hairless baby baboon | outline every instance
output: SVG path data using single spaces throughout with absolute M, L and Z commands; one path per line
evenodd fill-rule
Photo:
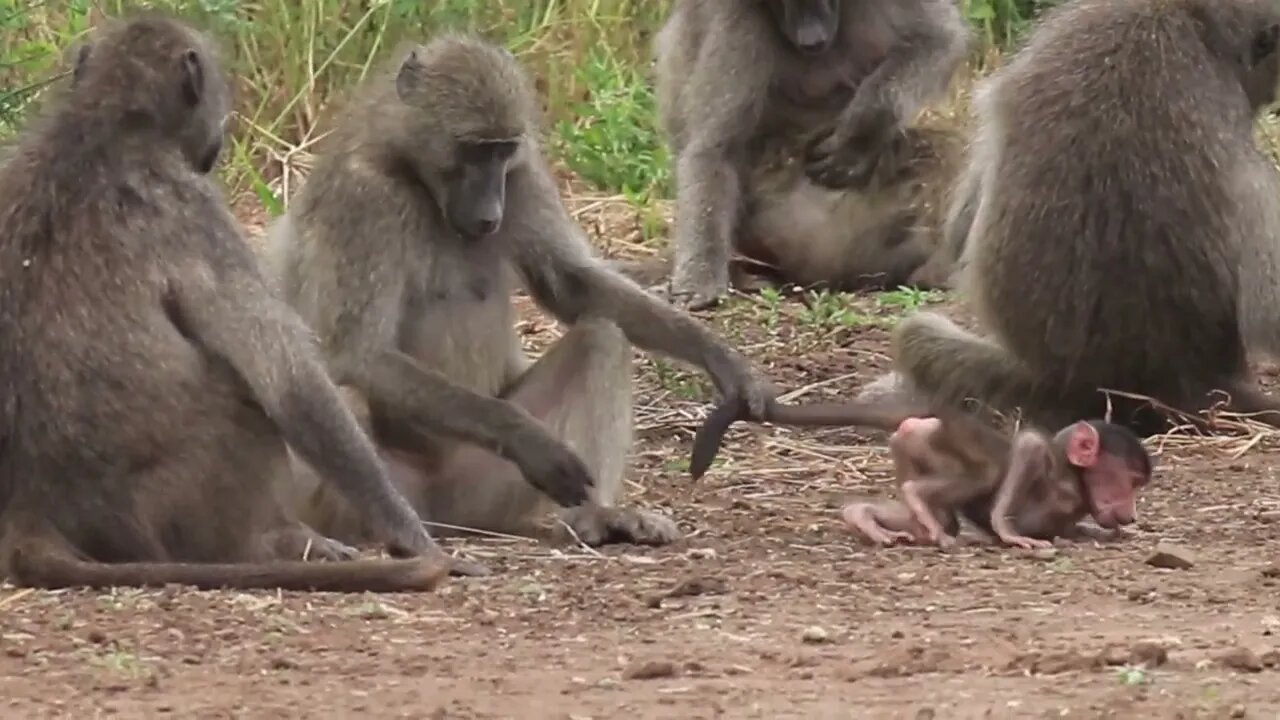
M 271 235 L 268 257 L 279 275 L 284 293 L 319 335 L 333 378 L 367 406 L 369 424 L 404 491 L 426 521 L 481 530 L 527 533 L 549 504 L 577 500 L 594 479 L 592 501 L 561 515 L 583 542 L 667 542 L 679 536 L 674 522 L 661 515 L 615 506 L 633 428 L 629 342 L 703 367 L 723 394 L 758 411 L 772 391 L 757 380 L 748 362 L 695 321 L 604 266 L 568 215 L 536 143 L 536 111 L 529 83 L 511 53 L 474 38 L 447 35 L 404 51 L 351 105 L 330 139 L 332 143 Z M 532 365 L 520 347 L 511 295 L 517 281 L 570 329 Z M 338 537 L 358 539 L 363 531 L 345 503 L 323 489 L 311 499 L 308 519 Z
M 857 203 L 902 205 L 901 200 L 865 191 L 881 164 L 894 163 L 904 127 L 928 104 L 941 96 L 967 52 L 970 34 L 953 0 L 741 0 L 678 0 L 655 40 L 658 96 L 662 122 L 675 156 L 676 206 L 672 298 L 695 309 L 713 304 L 727 290 L 729 250 L 746 228 L 754 192 L 781 193 L 783 197 L 765 200 L 812 214 L 814 204 L 828 202 L 821 187 L 851 192 L 853 200 L 831 204 L 832 224 L 841 223 L 840 214 L 859 210 Z M 877 213 L 870 213 L 868 235 L 845 233 L 819 222 L 817 232 L 789 232 L 785 238 L 757 238 L 783 257 L 780 265 L 807 267 L 800 240 L 848 247 L 848 256 L 865 258 L 866 268 L 842 264 L 826 275 L 853 277 L 898 268 L 922 253 L 874 229 Z M 752 171 L 775 143 L 808 145 L 804 157 L 805 182 L 772 184 L 751 180 Z M 816 256 L 839 256 L 844 250 L 814 250 Z M 766 221 L 758 227 L 766 232 L 776 227 Z
M 991 338 L 974 336 L 936 314 L 918 314 L 901 323 L 895 338 L 896 365 L 910 387 L 933 401 L 953 403 L 972 398 L 1004 412 L 1019 407 L 1033 424 L 1055 427 L 1104 413 L 1104 388 L 1144 396 L 1184 412 L 1200 412 L 1229 395 L 1228 410 L 1260 413 L 1260 419 L 1280 425 L 1280 405 L 1253 385 L 1246 351 L 1280 349 L 1276 261 L 1280 231 L 1280 182 L 1276 170 L 1255 144 L 1252 123 L 1261 108 L 1273 102 L 1278 77 L 1280 6 L 1271 0 L 1075 0 L 1047 13 L 1017 57 L 986 80 L 974 99 L 978 126 L 951 215 L 951 234 L 966 256 L 961 282 Z M 1144 433 L 1160 429 L 1162 418 L 1116 397 L 1114 419 Z
M 863 426 L 892 432 L 889 442 L 900 499 L 852 503 L 841 509 L 842 520 L 863 540 L 884 546 L 904 540 L 945 546 L 953 543 L 963 517 L 1007 544 L 1028 549 L 1049 546 L 1054 538 L 1090 536 L 1090 530 L 1077 524 L 1088 515 L 1108 530 L 1134 522 L 1136 493 L 1149 483 L 1153 469 L 1150 455 L 1136 436 L 1126 427 L 1099 420 L 1074 422 L 1052 435 L 1037 429 L 1019 429 L 1012 439 L 973 416 L 953 408 L 932 409 L 915 401 L 860 401 L 791 406 L 769 401 L 762 417 L 771 422 L 795 425 Z M 740 404 L 725 402 L 713 410 L 695 437 L 689 471 L 697 479 L 710 465 L 730 424 L 743 415 Z
M 278 588 L 355 591 L 427 589 L 439 582 L 450 566 L 403 497 L 394 490 L 374 449 L 332 385 L 299 317 L 266 290 L 250 250 L 209 175 L 220 155 L 230 91 L 207 39 L 173 20 L 149 16 L 111 25 L 76 55 L 75 78 L 44 119 L 25 131 L 12 158 L 0 170 L 0 455 L 0 572 L 19 583 L 40 587 L 187 584 L 203 587 Z M 396 554 L 423 556 L 413 560 L 303 563 L 305 550 L 321 559 L 348 560 L 354 551 L 305 527 L 273 495 L 273 482 L 290 469 L 287 442 L 355 501 Z

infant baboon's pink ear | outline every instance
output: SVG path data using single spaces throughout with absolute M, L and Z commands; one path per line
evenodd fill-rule
M 1092 467 L 1098 459 L 1100 441 L 1098 431 L 1089 423 L 1082 420 L 1073 425 L 1067 440 L 1065 451 L 1068 462 L 1074 466 L 1081 468 Z

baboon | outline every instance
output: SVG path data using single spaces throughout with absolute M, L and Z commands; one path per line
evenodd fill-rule
M 741 234 L 755 193 L 770 189 L 750 176 L 774 142 L 803 144 L 804 177 L 797 188 L 783 175 L 776 192 L 797 194 L 769 201 L 786 211 L 814 217 L 815 207 L 832 201 L 812 184 L 853 194 L 849 203 L 895 203 L 872 192 L 861 197 L 880 165 L 893 161 L 904 128 L 928 104 L 941 97 L 968 51 L 971 35 L 953 0 L 747 0 L 740 2 L 677 0 L 655 43 L 658 102 L 663 129 L 673 150 L 676 199 L 674 254 L 670 293 L 673 299 L 694 309 L 712 305 L 727 291 L 729 250 Z M 878 231 L 877 212 L 863 223 L 869 234 L 787 232 L 786 238 L 762 238 L 785 266 L 814 267 L 803 259 L 841 256 L 865 258 L 871 271 L 896 270 L 915 250 L 902 250 L 900 220 L 888 220 L 889 232 Z M 794 263 L 785 255 L 801 252 L 800 240 L 848 246 L 804 251 Z M 850 276 L 867 274 L 864 269 L 846 265 L 837 268 Z M 761 230 L 776 229 L 776 223 L 765 223 Z M 841 212 L 839 201 L 829 211 Z
M 934 409 L 917 401 L 857 401 L 794 406 L 768 401 L 762 418 L 773 423 L 804 426 L 861 426 L 890 432 L 889 445 L 901 499 L 850 503 L 840 511 L 845 524 L 865 541 L 886 546 L 900 541 L 952 545 L 962 516 L 1006 544 L 1027 549 L 1049 547 L 1053 538 L 1090 534 L 1076 524 L 1088 514 L 1108 530 L 1131 523 L 1136 519 L 1135 493 L 1150 482 L 1152 459 L 1140 440 L 1127 427 L 1100 420 L 1078 421 L 1052 434 L 1036 429 L 1020 429 L 1010 438 L 972 415 L 950 408 Z M 689 470 L 695 481 L 711 466 L 727 428 L 744 413 L 740 403 L 725 402 L 715 408 L 695 435 Z
M 942 128 L 908 127 L 896 138 L 901 147 L 893 155 L 886 151 L 867 186 L 861 189 L 833 189 L 816 183 L 806 176 L 803 159 L 793 152 L 765 151 L 750 170 L 744 220 L 734 238 L 737 249 L 750 259 L 772 268 L 780 279 L 806 285 L 820 284 L 838 290 L 896 287 L 905 284 L 926 288 L 948 287 L 952 261 L 941 245 L 943 197 L 962 151 L 960 135 Z
M 1077 524 L 1088 516 L 1104 529 L 1115 530 L 1136 520 L 1136 495 L 1150 483 L 1153 465 L 1147 449 L 1127 427 L 1100 420 L 1077 421 L 1054 433 L 1022 428 L 1011 439 L 981 422 L 955 416 L 904 418 L 888 440 L 899 490 L 899 499 L 850 503 L 840 510 L 843 521 L 861 540 L 882 546 L 904 541 L 946 547 L 954 544 L 962 516 L 1003 544 L 1024 549 L 1050 548 L 1056 538 L 1088 537 L 1097 534 Z
M 17 583 L 40 587 L 190 584 L 198 587 L 276 588 L 345 591 L 430 589 L 449 571 L 449 563 L 402 496 L 394 490 L 373 446 L 338 395 L 300 318 L 266 290 L 251 252 L 210 176 L 221 152 L 231 93 L 208 38 L 171 19 L 149 14 L 102 28 L 77 58 L 74 79 L 41 120 L 25 130 L 13 155 L 0 171 L 0 431 L 0 572 Z M 273 498 L 273 483 L 288 471 L 290 445 L 358 503 L 394 553 L 418 559 L 311 563 L 287 558 L 351 559 L 354 549 L 315 533 Z
M 367 407 L 369 426 L 406 495 L 427 522 L 478 530 L 532 534 L 548 499 L 558 504 L 594 479 L 591 501 L 560 515 L 583 542 L 667 542 L 679 536 L 675 523 L 661 515 L 615 506 L 632 432 L 631 343 L 703 367 L 721 393 L 759 412 L 771 391 L 741 355 L 727 347 L 702 325 L 606 267 L 566 212 L 538 146 L 535 102 L 528 82 L 511 53 L 470 36 L 445 35 L 398 53 L 384 73 L 353 101 L 329 138 L 330 143 L 284 217 L 271 227 L 267 256 L 284 294 L 319 336 L 333 379 Z M 570 329 L 534 364 L 524 357 L 516 330 L 512 291 L 517 283 Z M 340 539 L 359 539 L 365 530 L 342 499 L 322 487 L 306 502 L 305 520 Z M 301 466 L 299 492 L 312 493 Z
M 911 390 L 934 402 L 955 403 L 971 398 L 1003 412 L 1018 408 L 1031 423 L 1054 428 L 1106 411 L 1105 388 L 1152 398 L 1160 404 L 1188 413 L 1209 409 L 1226 392 L 1228 410 L 1263 413 L 1261 419 L 1280 425 L 1280 404 L 1256 389 L 1246 360 L 1249 349 L 1273 353 L 1279 346 L 1276 258 L 1280 219 L 1280 178 L 1256 144 L 1251 130 L 1259 110 L 1274 101 L 1279 72 L 1280 7 L 1270 0 L 1074 0 L 1047 13 L 1014 59 L 987 79 L 975 96 L 977 130 L 951 215 L 950 234 L 965 254 L 960 284 L 991 337 L 976 337 L 936 314 L 920 313 L 899 324 L 893 341 L 896 366 Z M 1166 420 L 1146 404 L 1113 397 L 1114 420 L 1145 434 L 1163 429 Z

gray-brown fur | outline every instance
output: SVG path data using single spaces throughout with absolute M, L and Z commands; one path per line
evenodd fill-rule
M 429 589 L 449 568 L 405 500 L 394 492 L 373 448 L 337 395 L 299 317 L 265 290 L 253 256 L 208 173 L 217 161 L 230 94 L 207 39 L 174 21 L 144 16 L 103 30 L 78 57 L 75 85 L 23 136 L 10 162 L 0 169 L 0 372 L 4 385 L 0 398 L 0 572 L 18 583 L 42 587 L 189 584 L 201 587 L 271 587 L 349 591 Z M 321 563 L 301 562 L 305 548 L 321 559 L 346 560 L 355 552 L 308 529 L 273 497 L 273 481 L 288 471 L 288 443 L 350 496 L 358 499 L 384 540 L 398 553 L 425 556 L 415 560 Z
M 895 287 L 905 284 L 927 288 L 947 287 L 952 263 L 940 248 L 945 192 L 962 151 L 960 135 L 941 128 L 912 127 L 904 129 L 892 151 L 884 153 L 868 186 L 862 189 L 831 189 L 807 178 L 803 158 L 797 153 L 778 150 L 764 154 L 749 172 L 749 198 L 740 231 L 735 236 L 737 249 L 751 259 L 769 266 L 784 280 L 807 285 L 818 284 L 841 290 Z
M 804 164 L 807 181 L 859 195 L 898 133 L 928 104 L 941 96 L 968 49 L 969 32 L 953 0 L 789 0 L 726 2 L 719 0 L 678 0 L 656 41 L 658 99 L 662 123 L 674 153 L 677 190 L 675 244 L 671 292 L 680 302 L 699 308 L 713 303 L 727 290 L 729 251 L 737 239 L 751 200 L 751 171 L 774 137 L 811 145 Z M 781 7 L 819 6 L 838 15 L 832 42 L 823 51 L 805 55 L 781 32 Z M 824 241 L 876 245 L 875 239 L 824 234 Z
M 915 390 L 944 403 L 973 398 L 1004 411 L 1018 407 L 1035 423 L 1051 427 L 1104 412 L 1103 388 L 1145 395 L 1184 411 L 1199 411 L 1229 392 L 1234 411 L 1280 410 L 1280 405 L 1254 387 L 1246 361 L 1247 349 L 1273 352 L 1279 345 L 1275 264 L 1280 225 L 1280 177 L 1254 143 L 1253 122 L 1261 107 L 1273 101 L 1277 75 L 1280 8 L 1269 0 L 1076 0 L 1047 13 L 1014 60 L 987 79 L 974 98 L 978 126 L 954 208 L 950 232 L 967 262 L 960 281 L 990 337 L 979 338 L 936 315 L 920 314 L 904 321 L 895 334 L 897 366 Z M 1145 431 L 1159 429 L 1159 420 L 1117 398 L 1115 420 Z
M 606 267 L 567 214 L 536 143 L 535 112 L 528 83 L 510 53 L 474 38 L 447 35 L 399 53 L 340 118 L 331 143 L 284 217 L 272 228 L 268 256 L 286 296 L 317 333 L 335 380 L 368 404 L 371 429 L 401 486 L 426 521 L 483 530 L 532 533 L 543 511 L 564 505 L 561 515 L 585 542 L 620 540 L 663 543 L 679 536 L 674 523 L 661 515 L 612 507 L 620 492 L 624 462 L 631 440 L 630 342 L 703 367 L 724 395 L 743 398 L 759 413 L 768 395 L 743 357 L 726 347 L 707 329 Z M 511 294 L 519 285 L 570 329 L 534 364 L 522 352 Z M 317 525 L 343 538 L 359 538 L 364 531 L 345 504 L 308 484 L 306 468 L 299 468 L 299 493 Z M 515 153 L 489 171 L 502 191 L 458 193 L 459 178 L 481 178 L 481 139 L 514 144 Z M 496 209 L 496 228 L 459 222 Z

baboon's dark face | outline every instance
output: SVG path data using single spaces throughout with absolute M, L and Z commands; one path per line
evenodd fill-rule
M 839 21 L 840 0 L 766 0 L 780 31 L 789 43 L 803 55 L 818 55 L 829 49 L 836 38 Z
M 464 238 L 477 239 L 490 235 L 500 228 L 504 213 L 506 181 L 519 149 L 519 138 L 505 140 L 460 143 L 455 147 L 453 169 L 446 174 L 444 212 L 450 225 Z
M 1277 98 L 1277 86 L 1280 81 L 1280 25 L 1270 25 L 1255 35 L 1249 52 L 1242 83 L 1251 106 L 1255 111 L 1275 103 Z
M 211 172 L 216 165 L 223 147 L 227 121 L 230 114 L 230 91 L 224 75 L 210 57 L 196 51 L 189 51 L 182 59 L 183 67 L 182 100 L 186 105 L 187 120 L 180 139 L 184 154 L 195 170 L 203 175 Z
M 215 168 L 220 157 L 223 144 L 222 138 L 218 137 L 206 147 L 203 153 L 197 157 L 193 165 L 195 170 L 201 174 L 208 174 Z

